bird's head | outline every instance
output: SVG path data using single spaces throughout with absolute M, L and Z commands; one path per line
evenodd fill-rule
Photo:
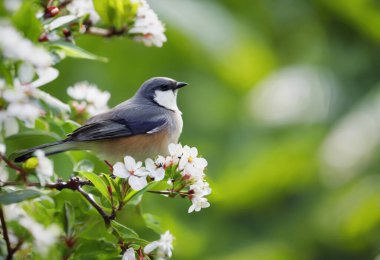
M 176 98 L 177 100 L 177 93 L 179 89 L 187 85 L 187 83 L 182 82 L 178 82 L 172 79 L 164 77 L 156 77 L 148 80 L 144 82 L 136 94 L 137 97 L 147 99 L 161 106 L 171 110 L 178 110 L 177 103 Z

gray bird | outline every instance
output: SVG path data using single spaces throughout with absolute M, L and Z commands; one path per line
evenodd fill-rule
M 168 145 L 171 143 L 177 143 L 183 128 L 183 122 L 181 114 L 177 106 L 177 91 L 188 84 L 183 82 L 178 82 L 172 79 L 163 77 L 156 77 L 145 81 L 133 97 L 118 105 L 109 111 L 96 115 L 88 120 L 85 124 L 68 135 L 66 139 L 55 142 L 42 145 L 18 152 L 14 161 L 21 162 L 33 156 L 35 151 L 40 149 L 44 151 L 46 155 L 50 155 L 55 154 L 69 150 L 92 150 L 102 158 L 110 162 L 120 161 L 124 156 L 129 155 L 138 160 L 142 160 L 159 155 L 164 155 L 168 154 Z

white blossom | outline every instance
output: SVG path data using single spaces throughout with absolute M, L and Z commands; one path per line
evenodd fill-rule
M 203 158 L 198 158 L 198 151 L 196 147 L 183 146 L 183 154 L 179 162 L 179 169 L 181 170 L 185 169 L 186 166 L 190 166 L 200 170 L 203 171 L 207 165 L 207 161 Z
M 5 111 L 0 111 L 0 131 L 3 131 L 4 129 L 5 135 L 6 137 L 10 136 L 19 132 L 19 126 L 17 121 L 16 118 L 13 117 L 8 115 L 9 114 Z
M 9 175 L 8 171 L 4 162 L 2 160 L 0 163 L 0 183 L 3 182 L 4 182 L 8 181 Z
M 160 164 L 156 165 L 156 163 L 151 159 L 149 158 L 145 160 L 145 165 L 146 171 L 147 171 L 149 176 L 155 180 L 153 181 L 161 181 L 165 176 L 165 172 L 164 168 L 160 167 Z
M 0 143 L 0 153 L 1 155 L 5 155 L 6 149 L 6 145 L 4 143 Z
M 128 179 L 128 182 L 132 189 L 136 190 L 140 190 L 144 188 L 147 184 L 146 175 L 147 177 L 148 173 L 143 167 L 142 169 L 142 162 L 138 161 L 138 162 L 134 161 L 136 160 L 130 156 L 125 156 L 124 159 L 124 163 L 118 162 L 113 166 L 113 174 L 118 177 Z
M 50 67 L 53 63 L 53 59 L 47 51 L 41 47 L 36 46 L 29 40 L 21 36 L 21 34 L 9 24 L 1 23 L 0 30 L 0 49 L 2 50 L 4 57 L 13 60 L 19 60 L 31 63 L 32 64 L 37 67 Z
M 67 92 L 69 96 L 79 102 L 73 104 L 76 109 L 80 112 L 82 108 L 83 109 L 88 112 L 91 116 L 107 111 L 108 109 L 107 103 L 110 98 L 110 93 L 106 91 L 100 91 L 96 85 L 83 81 L 84 82 L 79 82 L 72 86 L 67 89 Z
M 3 4 L 4 4 L 5 9 L 10 12 L 15 12 L 20 8 L 22 4 L 22 0 L 4 0 Z
M 173 164 L 173 160 L 171 156 L 164 157 L 160 155 L 159 155 L 155 161 L 155 164 L 159 167 L 161 167 L 165 169 L 166 168 Z
M 202 208 L 206 208 L 210 206 L 210 204 L 207 199 L 207 198 L 195 196 L 192 199 L 192 205 L 189 207 L 188 212 L 189 213 L 190 213 L 194 211 L 199 212 Z
M 58 226 L 54 224 L 46 227 L 37 222 L 32 218 L 19 206 L 21 204 L 11 204 L 9 205 L 5 205 L 4 208 L 5 217 L 7 221 L 16 220 L 23 227 L 30 232 L 34 239 L 34 246 L 36 247 L 37 251 L 43 254 L 47 253 L 49 247 L 57 243 L 60 234 L 60 230 Z
M 28 95 L 30 95 L 28 88 L 22 87 L 16 80 L 14 88 L 10 89 L 5 89 L 2 94 L 2 98 L 9 103 L 7 107 L 5 112 L 1 110 L 0 117 L 0 124 L 3 125 L 1 128 L 7 128 L 9 123 L 12 127 L 9 132 L 16 132 L 17 134 L 18 128 L 17 121 L 13 118 L 17 118 L 24 121 L 25 125 L 28 127 L 33 127 L 35 120 L 39 117 L 42 112 L 42 110 L 38 107 L 36 103 L 32 102 Z
M 7 110 L 8 114 L 11 116 L 16 117 L 24 121 L 27 127 L 33 127 L 35 121 L 39 116 L 41 112 L 40 108 L 35 105 L 31 103 L 12 103 L 8 105 Z
M 70 112 L 70 108 L 69 105 L 66 104 L 56 98 L 45 92 L 38 89 L 33 89 L 32 92 L 33 97 L 37 98 L 42 100 L 51 107 L 57 109 L 62 112 Z
M 133 248 L 128 248 L 124 253 L 122 257 L 122 260 L 136 260 L 135 251 Z
M 2 182 L 6 182 L 8 180 L 9 176 L 8 169 L 7 171 L 6 165 L 3 160 L 1 160 L 0 165 L 0 183 Z M 6 145 L 2 143 L 0 143 L 0 153 L 1 155 L 5 155 L 6 149 Z
M 44 186 L 49 182 L 54 173 L 54 170 L 52 161 L 47 158 L 42 150 L 38 150 L 33 154 L 36 156 L 38 160 L 38 164 L 36 168 L 36 173 L 41 185 Z
M 172 163 L 175 164 L 177 164 L 178 163 L 180 158 L 182 157 L 183 153 L 183 148 L 181 144 L 177 144 L 171 143 L 168 147 L 169 153 L 172 159 Z
M 156 241 L 154 241 L 144 247 L 144 252 L 145 254 L 149 254 L 154 251 L 156 250 L 156 254 L 159 260 L 160 259 L 164 259 L 167 257 L 171 258 L 172 254 L 173 247 L 172 243 L 174 239 L 173 235 L 169 232 L 171 231 L 166 231 L 165 233 L 161 235 L 160 240 Z
M 66 6 L 66 8 L 69 12 L 69 13 L 78 17 L 81 17 L 85 15 L 89 14 L 89 17 L 92 23 L 95 24 L 100 20 L 100 17 L 94 8 L 94 6 L 92 0 L 72 0 L 71 3 Z
M 153 46 L 162 47 L 163 44 L 167 39 L 164 33 L 165 31 L 164 25 L 162 23 L 159 19 L 156 13 L 153 11 L 145 0 L 134 0 L 133 2 L 138 4 L 139 6 L 137 11 L 135 23 L 128 33 L 134 36 L 134 40 L 142 42 L 147 46 Z
M 194 191 L 193 192 L 193 196 L 198 197 L 203 197 L 208 195 L 211 194 L 211 189 L 208 183 L 202 180 L 200 180 L 195 183 L 191 185 L 190 186 L 190 190 Z

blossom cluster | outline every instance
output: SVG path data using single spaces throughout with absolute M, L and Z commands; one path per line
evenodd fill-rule
M 143 252 L 148 255 L 154 254 L 156 258 L 153 259 L 161 259 L 170 258 L 172 255 L 173 246 L 173 242 L 174 238 L 170 231 L 166 231 L 165 233 L 161 235 L 160 239 L 156 241 L 154 241 L 145 246 Z M 134 249 L 132 248 L 128 248 L 124 253 L 122 259 L 123 260 L 136 260 L 136 254 Z
M 32 235 L 35 248 L 44 255 L 48 252 L 49 247 L 53 245 L 58 242 L 61 231 L 59 227 L 55 224 L 46 227 L 39 223 L 28 215 L 20 204 L 12 204 L 10 205 L 4 206 L 5 217 L 7 221 L 16 221 L 23 227 Z M 17 241 L 11 241 L 16 244 L 18 239 L 16 236 L 12 236 L 13 240 Z
M 78 114 L 88 113 L 91 116 L 107 111 L 108 109 L 107 103 L 110 98 L 110 93 L 106 91 L 100 91 L 96 85 L 83 81 L 75 84 L 74 86 L 70 86 L 67 90 L 67 94 L 73 99 L 72 105 L 75 110 Z
M 19 129 L 17 120 L 21 120 L 29 127 L 33 127 L 36 119 L 43 114 L 43 110 L 36 100 L 43 99 L 46 103 L 58 106 L 62 109 L 69 109 L 63 103 L 37 88 L 55 79 L 58 75 L 58 71 L 51 67 L 53 64 L 53 60 L 49 52 L 43 48 L 34 44 L 29 40 L 25 38 L 10 24 L 3 22 L 0 25 L 0 55 L 9 61 L 6 64 L 10 62 L 18 62 L 17 69 L 12 76 L 12 81 L 6 81 L 0 77 L 0 96 L 5 103 L 2 106 L 0 112 L 0 129 L 7 136 L 17 133 Z
M 132 35 L 133 35 L 133 39 L 139 42 L 143 42 L 147 46 L 153 46 L 162 47 L 163 44 L 167 39 L 164 33 L 165 31 L 165 27 L 159 19 L 157 15 L 150 7 L 148 3 L 144 0 L 135 0 L 132 2 L 138 3 L 139 6 L 137 11 L 136 20 L 133 27 L 127 32 Z
M 113 167 L 113 174 L 120 178 L 128 179 L 128 182 L 132 189 L 136 190 L 140 190 L 148 185 L 148 176 L 151 181 L 162 181 L 165 177 L 166 169 L 173 167 L 178 175 L 174 174 L 174 176 L 167 176 L 168 182 L 171 186 L 171 190 L 174 192 L 176 182 L 180 183 L 181 189 L 176 192 L 182 192 L 182 189 L 187 189 L 186 193 L 180 193 L 185 195 L 191 200 L 192 204 L 188 211 L 190 213 L 194 211 L 198 212 L 203 208 L 208 208 L 210 204 L 205 196 L 209 195 L 211 193 L 211 189 L 207 181 L 205 181 L 205 175 L 204 171 L 207 166 L 207 162 L 204 158 L 198 157 L 198 151 L 196 147 L 183 146 L 180 144 L 170 144 L 168 148 L 170 155 L 165 157 L 163 156 L 159 156 L 154 160 L 150 158 L 145 160 L 145 167 L 141 161 L 136 162 L 135 159 L 130 156 L 124 156 L 124 162 L 117 162 Z
M 165 31 L 165 27 L 159 19 L 157 15 L 149 5 L 146 0 L 130 0 L 130 4 L 136 7 L 132 26 L 127 26 L 131 29 L 126 30 L 126 34 L 131 36 L 135 41 L 144 43 L 145 46 L 151 46 L 162 47 L 164 43 L 167 39 L 164 33 Z M 95 8 L 92 0 L 72 0 L 65 8 L 68 14 L 63 16 L 59 16 L 51 21 L 51 22 L 45 25 L 45 40 L 54 41 L 61 39 L 59 35 L 55 30 L 63 25 L 71 23 L 75 21 L 79 18 L 85 18 L 90 22 L 86 26 L 82 26 L 79 30 L 80 33 L 85 33 L 90 30 L 88 26 L 91 26 L 101 24 L 101 17 Z M 53 9 L 54 11 L 52 16 L 55 16 L 61 11 L 57 9 Z M 133 12 L 134 8 L 130 8 L 129 12 Z M 125 6 L 129 6 L 126 3 Z

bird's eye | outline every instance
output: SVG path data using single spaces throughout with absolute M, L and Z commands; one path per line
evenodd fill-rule
M 160 89 L 163 91 L 166 91 L 171 89 L 170 86 L 166 85 L 161 85 Z

